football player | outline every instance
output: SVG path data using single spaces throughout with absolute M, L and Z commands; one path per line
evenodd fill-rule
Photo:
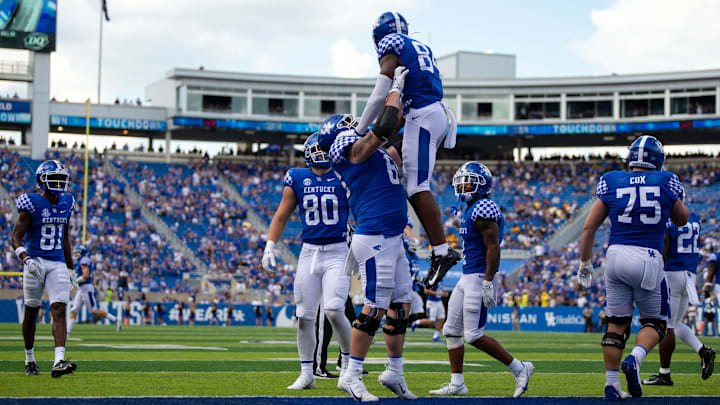
M 345 302 L 349 292 L 350 278 L 343 272 L 348 250 L 347 240 L 348 206 L 347 196 L 338 176 L 332 172 L 327 154 L 318 148 L 318 134 L 314 133 L 306 141 L 304 146 L 305 162 L 309 168 L 291 168 L 285 176 L 282 199 L 271 222 L 262 262 L 263 268 L 270 274 L 276 265 L 275 246 L 280 239 L 288 220 L 297 206 L 303 223 L 302 240 L 302 249 L 299 255 L 297 272 L 294 283 L 294 299 L 297 306 L 296 313 L 298 320 L 297 343 L 301 366 L 301 374 L 294 383 L 286 388 L 293 390 L 314 388 L 313 362 L 316 339 L 314 328 L 317 313 L 321 299 L 325 316 L 331 324 L 340 347 L 342 359 L 342 369 L 346 368 L 349 360 L 351 326 L 344 314 Z
M 449 295 L 447 291 L 437 291 L 437 285 L 428 288 L 424 288 L 424 293 L 426 296 L 427 318 L 415 320 L 412 324 L 412 330 L 414 331 L 416 327 L 431 327 L 436 328 L 431 341 L 441 342 L 440 334 L 443 328 L 445 322 L 446 314 L 445 308 L 443 302 L 443 297 L 447 297 Z
M 688 326 L 681 321 L 687 312 L 689 303 L 699 306 L 699 301 L 696 286 L 696 270 L 701 258 L 698 247 L 698 241 L 700 234 L 700 218 L 692 212 L 686 225 L 678 227 L 669 220 L 666 224 L 666 230 L 664 256 L 666 277 L 670 295 L 670 315 L 667 325 L 667 336 L 659 343 L 660 365 L 659 373 L 641 382 L 646 385 L 673 385 L 670 373 L 671 358 L 675 348 L 675 339 L 676 335 L 699 355 L 701 359 L 701 375 L 703 380 L 709 378 L 713 371 L 715 354 L 713 349 L 703 345 Z
M 403 248 L 403 233 L 407 223 L 407 210 L 406 195 L 400 181 L 397 165 L 384 149 L 380 149 L 383 143 L 399 130 L 401 92 L 407 71 L 404 67 L 398 67 L 385 106 L 372 131 L 362 137 L 355 134 L 350 116 L 334 115 L 321 123 L 319 145 L 321 150 L 329 152 L 334 171 L 348 191 L 350 208 L 357 223 L 352 240 L 349 262 L 359 270 L 364 294 L 364 307 L 353 324 L 349 365 L 338 381 L 338 386 L 360 401 L 377 401 L 378 397 L 368 392 L 361 378 L 364 359 L 382 318 L 387 315 L 383 328 L 388 361 L 386 370 L 377 378 L 379 382 L 403 399 L 416 399 L 415 395 L 407 388 L 403 372 L 402 353 L 410 306 L 411 281 L 409 267 Z
M 18 258 L 24 264 L 23 289 L 25 305 L 23 325 L 23 333 L 26 357 L 25 365 L 26 375 L 39 375 L 34 353 L 34 342 L 37 316 L 43 295 L 43 290 L 47 290 L 53 322 L 52 328 L 55 347 L 55 355 L 51 374 L 54 378 L 73 373 L 76 369 L 76 364 L 65 361 L 66 323 L 66 307 L 70 297 L 71 283 L 71 274 L 73 266 L 72 251 L 69 233 L 69 219 L 74 208 L 75 201 L 72 195 L 66 192 L 69 185 L 70 175 L 62 164 L 55 160 L 48 160 L 39 165 L 36 171 L 36 181 L 41 193 L 31 193 L 21 194 L 17 199 L 18 218 L 11 237 L 11 244 Z
M 529 379 L 534 371 L 534 365 L 530 362 L 523 362 L 513 357 L 498 341 L 484 333 L 487 319 L 487 311 L 496 306 L 496 295 L 498 280 L 495 276 L 498 269 L 500 258 L 500 248 L 505 222 L 504 218 L 497 204 L 489 198 L 493 183 L 492 174 L 486 166 L 478 162 L 467 162 L 460 167 L 453 178 L 452 186 L 458 199 L 466 205 L 463 213 L 459 232 L 463 239 L 463 274 L 451 294 L 448 306 L 448 315 L 443 330 L 447 345 L 451 369 L 451 381 L 438 389 L 429 391 L 430 395 L 464 395 L 468 393 L 468 389 L 464 382 L 463 371 L 464 347 L 463 340 L 505 364 L 514 375 L 515 381 L 514 398 L 520 397 L 527 389 Z
M 667 320 L 670 314 L 669 294 L 664 272 L 662 252 L 664 245 L 665 225 L 669 217 L 676 226 L 685 226 L 689 217 L 689 210 L 682 201 L 683 187 L 676 174 L 662 170 L 665 157 L 662 144 L 653 136 L 645 134 L 636 139 L 630 147 L 627 160 L 630 171 L 614 171 L 603 174 L 596 187 L 597 198 L 586 220 L 582 231 L 580 264 L 577 275 L 579 283 L 586 288 L 591 285 L 593 269 L 591 259 L 596 230 L 608 216 L 611 223 L 605 267 L 606 305 L 609 324 L 601 342 L 606 370 L 605 399 L 616 400 L 626 398 L 627 394 L 620 389 L 619 367 L 626 376 L 628 392 L 634 397 L 642 397 L 642 388 L 639 377 L 639 371 L 646 354 L 665 337 Z M 631 353 L 621 362 L 623 350 L 629 337 L 633 312 L 633 303 L 639 309 L 641 327 L 636 337 L 636 343 Z
M 80 311 L 84 305 L 89 310 L 92 315 L 109 320 L 116 324 L 116 331 L 120 332 L 121 326 L 120 320 L 113 315 L 104 310 L 98 309 L 95 294 L 95 288 L 93 284 L 92 274 L 94 270 L 94 265 L 90 257 L 90 250 L 84 245 L 77 245 L 73 251 L 73 258 L 76 262 L 76 282 L 79 290 L 76 294 L 71 309 L 70 318 L 67 322 L 67 336 L 69 336 Z
M 368 100 L 356 131 L 361 136 L 367 133 L 371 122 L 376 119 L 385 102 L 386 96 L 392 85 L 395 68 L 403 65 L 408 71 L 405 81 L 402 99 L 405 119 L 404 136 L 390 142 L 394 145 L 388 148 L 390 153 L 395 154 L 397 149 L 401 151 L 403 180 L 407 195 L 425 230 L 432 246 L 431 266 L 427 278 L 428 287 L 437 284 L 448 270 L 460 259 L 460 253 L 448 247 L 445 237 L 440 210 L 430 190 L 430 179 L 433 172 L 437 150 L 445 139 L 445 148 L 454 148 L 456 135 L 456 121 L 450 109 L 442 102 L 443 90 L 438 68 L 431 49 L 426 45 L 408 36 L 408 24 L 404 17 L 395 12 L 385 12 L 376 21 L 373 28 L 373 39 L 379 61 L 380 71 L 374 88 Z

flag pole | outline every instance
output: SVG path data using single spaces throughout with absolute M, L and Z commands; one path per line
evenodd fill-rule
M 88 198 L 88 181 L 89 159 L 89 150 L 90 106 L 90 99 L 87 99 L 86 104 L 86 131 L 85 154 L 84 186 L 83 211 L 83 221 L 82 240 L 82 244 L 86 243 L 87 212 Z
M 98 80 L 97 87 L 97 103 L 99 104 L 101 103 L 100 99 L 101 95 L 101 77 L 102 55 L 102 48 L 103 26 L 103 22 L 105 6 L 104 0 L 100 0 L 101 4 L 100 10 L 99 39 L 98 67 L 98 71 L 97 80 Z

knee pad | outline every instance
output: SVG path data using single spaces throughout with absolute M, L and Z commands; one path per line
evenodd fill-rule
M 374 336 L 380 324 L 380 320 L 377 317 L 377 312 L 378 312 L 376 308 L 372 308 L 369 314 L 360 313 L 355 321 L 353 322 L 352 327 L 356 329 L 360 330 L 366 333 L 370 336 Z
M 623 326 L 625 329 L 622 335 L 612 332 L 608 332 L 604 334 L 601 342 L 601 346 L 611 346 L 616 347 L 622 350 L 625 348 L 626 343 L 630 336 L 630 325 L 632 321 L 632 317 L 612 317 L 608 317 L 608 323 Z
M 449 336 L 445 335 L 448 350 L 453 350 L 461 347 L 464 345 L 462 336 Z
M 397 314 L 397 318 L 391 318 L 390 316 L 386 316 L 386 320 L 383 326 L 383 332 L 388 335 L 394 335 L 405 334 L 408 325 L 408 321 L 405 310 L 403 308 L 402 303 L 391 303 L 390 308 L 391 309 L 395 310 Z M 389 329 L 385 326 L 392 326 L 392 329 Z
M 646 327 L 650 327 L 654 329 L 658 333 L 659 337 L 659 342 L 663 340 L 665 336 L 667 323 L 665 320 L 661 320 L 650 318 L 641 318 L 640 321 L 641 325 L 641 329 Z

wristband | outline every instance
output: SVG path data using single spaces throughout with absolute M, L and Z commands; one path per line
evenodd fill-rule
M 80 276 L 82 277 L 78 277 L 76 280 L 76 283 L 79 284 L 85 281 L 84 277 Z
M 15 253 L 19 260 L 20 259 L 21 259 L 20 257 L 22 253 L 26 253 L 27 255 L 27 252 L 24 246 L 21 246 L 15 249 Z
M 713 284 L 710 282 L 705 282 L 703 286 L 704 287 L 712 287 Z
M 275 242 L 271 240 L 267 240 L 265 249 L 266 251 L 270 250 L 274 250 L 275 246 Z

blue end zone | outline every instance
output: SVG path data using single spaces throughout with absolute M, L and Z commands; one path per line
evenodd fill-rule
M 117 397 L 83 398 L 41 398 L 45 400 L 52 400 L 52 404 L 91 405 L 95 405 L 99 402 L 109 405 L 131 404 L 136 405 L 195 405 L 199 402 L 209 405 L 245 405 L 298 404 L 305 405 L 328 404 L 328 405 L 342 403 L 347 404 L 356 403 L 351 397 L 260 397 Z M 420 402 L 424 404 L 441 405 L 449 402 L 456 403 L 473 404 L 481 402 L 485 404 L 507 404 L 521 402 L 544 405 L 604 404 L 609 403 L 601 397 L 528 397 L 517 399 L 502 397 L 420 397 Z M 702 404 L 720 404 L 720 396 L 712 397 L 647 397 L 626 400 L 634 405 L 679 404 L 687 405 Z M 0 398 L 3 404 L 10 405 L 25 405 L 36 404 L 40 398 Z M 397 398 L 380 398 L 382 403 L 408 404 Z

